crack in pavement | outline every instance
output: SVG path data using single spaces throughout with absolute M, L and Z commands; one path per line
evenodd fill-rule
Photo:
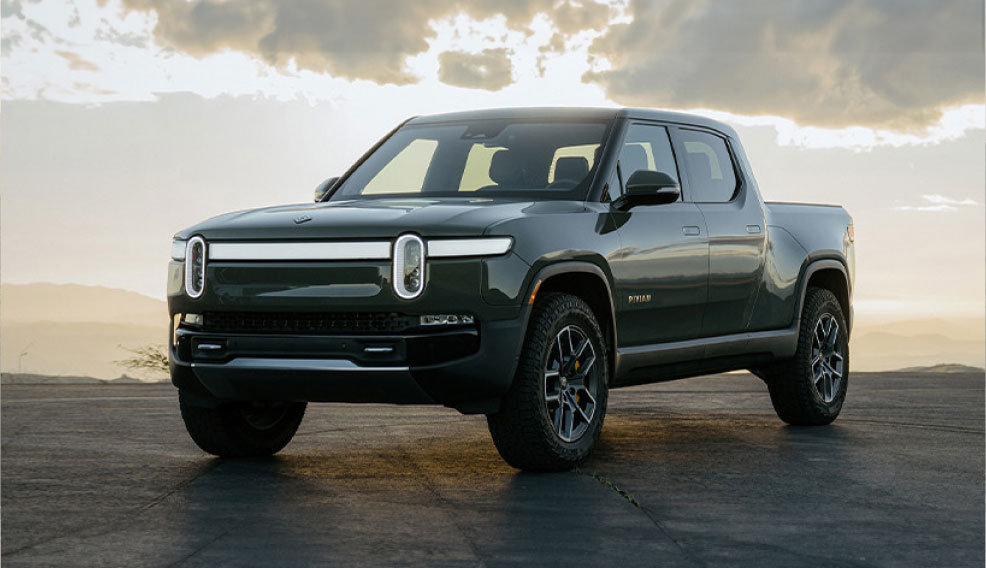
M 583 471 L 576 467 L 573 472 L 580 475 L 584 475 L 590 477 L 611 490 L 617 493 L 622 498 L 636 508 L 641 510 L 648 519 L 663 536 L 677 548 L 682 557 L 692 564 L 703 568 L 707 565 L 690 553 L 680 541 L 670 534 L 670 532 L 654 514 L 651 510 L 641 504 L 632 493 L 621 487 L 615 482 L 600 474 Z

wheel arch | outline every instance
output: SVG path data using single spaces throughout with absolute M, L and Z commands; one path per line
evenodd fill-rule
M 608 363 L 611 381 L 615 370 L 615 358 L 617 342 L 616 316 L 611 284 L 602 268 L 593 263 L 581 261 L 566 261 L 549 265 L 539 270 L 531 281 L 528 293 L 525 297 L 525 304 L 532 305 L 537 298 L 551 292 L 559 292 L 568 293 L 581 298 L 589 305 L 602 329 L 607 346 Z
M 800 327 L 801 312 L 803 308 L 808 288 L 813 286 L 829 290 L 835 295 L 839 302 L 847 323 L 847 333 L 851 333 L 853 318 L 853 312 L 851 299 L 852 291 L 847 268 L 841 260 L 833 259 L 824 259 L 811 262 L 805 270 L 800 291 L 800 299 L 797 312 L 798 323 Z

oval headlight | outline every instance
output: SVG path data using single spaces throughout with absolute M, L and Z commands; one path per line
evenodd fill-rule
M 392 278 L 394 292 L 403 299 L 412 299 L 421 294 L 425 285 L 425 257 L 426 253 L 424 243 L 418 236 L 411 234 L 406 234 L 401 236 L 395 241 L 393 259 L 393 271 Z
M 196 236 L 188 240 L 186 247 L 185 258 L 185 291 L 188 296 L 192 298 L 197 298 L 201 296 L 204 291 L 205 286 L 207 249 L 205 241 L 200 237 Z

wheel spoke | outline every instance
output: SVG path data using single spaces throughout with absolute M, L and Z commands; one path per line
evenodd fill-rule
M 831 348 L 835 348 L 838 340 L 838 335 L 839 327 L 837 322 L 832 317 L 830 321 L 831 322 L 830 329 L 827 336 L 827 347 Z
M 816 367 L 813 367 L 812 370 L 813 378 L 813 382 L 820 391 L 819 384 L 824 378 L 824 369 L 821 364 Z
M 556 409 L 554 415 L 554 425 L 555 431 L 561 434 L 561 430 L 562 420 L 564 412 L 565 405 L 563 401 Z
M 594 355 L 584 363 L 582 365 L 577 375 L 579 380 L 584 383 L 584 381 L 592 367 L 596 359 Z
M 567 439 L 571 439 L 574 428 L 574 424 L 575 412 L 570 406 L 566 415 L 566 433 L 563 437 Z M 576 406 L 573 403 L 572 406 Z
M 588 339 L 583 339 L 580 343 L 578 349 L 574 353 L 573 357 L 576 361 L 580 359 L 583 354 L 590 343 Z
M 587 425 L 590 421 L 590 417 L 586 415 L 583 409 L 582 409 L 577 403 L 573 405 L 580 415 Z

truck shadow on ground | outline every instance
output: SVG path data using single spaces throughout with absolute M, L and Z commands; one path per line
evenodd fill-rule
M 474 561 L 478 558 L 514 558 L 549 557 L 558 562 L 577 562 L 588 554 L 619 558 L 625 549 L 644 548 L 666 560 L 688 560 L 652 517 L 675 493 L 727 492 L 781 473 L 802 475 L 806 463 L 833 476 L 838 472 L 810 460 L 813 455 L 836 461 L 847 436 L 842 428 L 791 428 L 757 419 L 641 416 L 630 414 L 610 417 L 594 456 L 576 471 L 552 474 L 523 474 L 502 463 L 485 432 L 477 428 L 436 435 L 431 427 L 418 438 L 406 427 L 401 438 L 328 440 L 310 439 L 274 458 L 259 460 L 210 460 L 210 468 L 181 492 L 177 527 L 183 546 L 197 562 L 232 553 L 284 565 L 324 562 L 331 550 L 333 560 L 357 562 L 367 554 L 376 562 Z

